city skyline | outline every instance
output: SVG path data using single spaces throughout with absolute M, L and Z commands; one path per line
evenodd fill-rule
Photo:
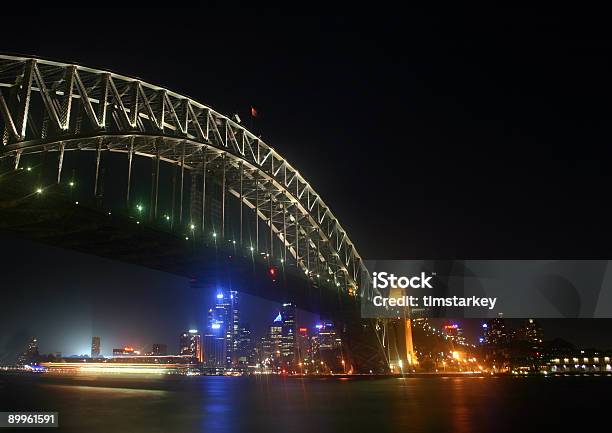
M 0 28 L 0 419 L 1 427 L 52 427 L 66 433 L 220 432 L 489 433 L 580 431 L 609 422 L 605 409 L 612 401 L 612 261 L 611 144 L 612 94 L 609 18 L 599 11 L 521 8 L 429 10 L 355 3 L 346 6 L 300 4 L 298 12 L 264 6 L 164 8 L 25 8 L 14 14 L 7 7 Z
M 497 258 L 608 257 L 610 241 L 607 227 L 612 210 L 604 198 L 610 179 L 605 163 L 611 154 L 606 142 L 609 107 L 602 103 L 611 90 L 602 76 L 609 62 L 596 53 L 606 49 L 606 42 L 592 25 L 582 36 L 567 34 L 559 21 L 548 21 L 544 31 L 537 16 L 524 16 L 524 26 L 514 27 L 513 14 L 498 14 L 489 22 L 478 21 L 469 32 L 452 19 L 420 12 L 413 17 L 390 18 L 375 31 L 337 17 L 318 18 L 316 37 L 311 39 L 312 22 L 304 16 L 282 21 L 268 16 L 254 34 L 231 31 L 221 26 L 207 28 L 208 37 L 220 37 L 236 48 L 255 37 L 257 49 L 244 52 L 245 62 L 262 66 L 245 74 L 231 53 L 217 53 L 221 60 L 212 69 L 186 45 L 163 53 L 167 61 L 159 62 L 157 49 L 145 45 L 136 53 L 115 34 L 101 36 L 116 50 L 88 50 L 88 40 L 71 40 L 66 30 L 56 28 L 41 15 L 29 18 L 50 37 L 27 34 L 20 39 L 7 37 L 7 50 L 122 72 L 178 91 L 205 102 L 230 115 L 237 113 L 259 134 L 296 164 L 326 198 L 365 258 Z M 147 323 L 151 317 L 168 316 L 168 323 L 178 323 L 177 317 L 188 317 L 180 328 L 203 328 L 197 314 L 171 302 L 171 291 L 193 295 L 185 281 L 93 257 L 85 259 L 77 254 L 8 238 L 3 258 L 8 304 L 38 311 L 26 320 L 10 311 L 2 325 L 14 320 L 0 346 L 15 348 L 17 340 L 26 342 L 31 330 L 57 326 L 58 317 L 63 322 L 68 346 L 86 352 L 92 335 L 120 335 L 119 328 L 134 330 L 124 340 L 144 339 L 150 329 L 161 337 L 170 332 Z M 584 346 L 609 346 L 610 321 L 552 321 L 550 333 Z M 127 282 L 99 284 L 81 276 L 79 281 L 69 281 L 57 271 L 65 262 L 88 265 L 91 275 L 112 274 Z M 118 323 L 102 323 L 90 306 L 107 311 Z M 40 269 L 35 273 L 17 257 L 30 256 Z M 566 48 L 587 40 L 590 45 L 588 53 Z M 140 324 L 129 322 L 137 307 L 145 311 Z M 392 124 L 405 126 L 399 141 L 394 129 L 379 127 Z M 385 152 L 372 152 L 371 143 L 384 143 Z M 408 53 L 403 50 L 403 40 L 416 41 Z M 53 296 L 64 291 L 65 309 Z M 196 25 L 179 26 L 181 31 L 195 32 Z M 151 302 L 132 303 L 137 293 Z M 151 282 L 152 291 L 142 286 L 139 277 Z M 377 206 L 366 205 L 362 198 L 370 196 Z M 286 39 L 276 37 L 280 30 L 292 35 Z M 36 304 L 44 299 L 48 314 Z M 108 299 L 88 292 L 109 293 Z M 373 62 L 363 64 L 364 52 Z M 321 48 L 316 52 L 309 49 L 312 43 Z M 126 302 L 117 302 L 117 296 L 126 296 Z M 482 40 L 480 31 L 492 36 Z M 404 161 L 414 162 L 407 170 Z M 492 25 L 496 20 L 508 25 Z M 328 127 L 331 118 L 336 127 Z

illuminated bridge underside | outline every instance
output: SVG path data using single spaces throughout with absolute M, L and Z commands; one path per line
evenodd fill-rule
M 16 169 L 26 155 L 45 152 L 57 155 L 57 178 L 59 183 L 65 152 L 78 150 L 95 152 L 95 194 L 98 193 L 101 155 L 107 152 L 125 153 L 128 176 L 126 199 L 129 205 L 132 163 L 134 157 L 152 158 L 157 168 L 161 162 L 174 165 L 180 172 L 180 206 L 178 219 L 183 226 L 193 223 L 193 206 L 183 209 L 183 183 L 187 173 L 196 173 L 200 182 L 201 203 L 205 205 L 211 182 L 221 186 L 222 193 L 220 238 L 225 236 L 225 198 L 232 196 L 240 203 L 240 243 L 246 243 L 243 238 L 242 219 L 253 213 L 268 229 L 260 233 L 258 222 L 256 239 L 250 241 L 258 252 L 267 247 L 266 253 L 294 264 L 309 278 L 322 274 L 341 290 L 350 295 L 357 294 L 361 276 L 367 273 L 352 241 L 322 199 L 303 177 L 277 152 L 238 123 L 189 98 L 139 80 L 99 70 L 43 60 L 0 55 L 0 124 L 2 139 L 1 159 L 9 159 Z M 196 222 L 203 232 L 210 226 L 203 208 Z M 158 212 L 157 194 L 160 186 L 155 184 L 151 206 L 156 217 Z

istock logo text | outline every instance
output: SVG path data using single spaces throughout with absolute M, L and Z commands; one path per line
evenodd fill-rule
M 403 276 L 397 277 L 392 273 L 390 274 L 386 272 L 373 272 L 372 276 L 373 278 L 373 284 L 374 288 L 379 288 L 383 289 L 388 287 L 395 288 L 433 288 L 429 281 L 432 279 L 433 275 L 426 276 L 425 272 L 421 272 L 420 276 L 407 277 Z

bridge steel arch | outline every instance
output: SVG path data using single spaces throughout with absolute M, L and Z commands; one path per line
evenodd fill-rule
M 81 150 L 96 152 L 94 195 L 98 194 L 101 155 L 106 152 L 124 153 L 127 159 L 128 181 L 126 188 L 126 201 L 129 205 L 132 161 L 135 156 L 151 158 L 157 169 L 156 180 L 158 184 L 160 162 L 172 163 L 180 172 L 179 224 L 186 226 L 193 223 L 193 209 L 183 209 L 183 188 L 185 172 L 198 173 L 201 184 L 201 213 L 196 222 L 203 232 L 213 230 L 206 218 L 206 203 L 207 183 L 214 179 L 222 188 L 221 220 L 220 237 L 225 236 L 225 206 L 226 194 L 234 196 L 240 204 L 240 241 L 243 245 L 243 217 L 249 210 L 269 232 L 260 235 L 258 222 L 255 244 L 250 248 L 261 252 L 259 241 L 264 236 L 266 248 L 272 251 L 275 244 L 281 246 L 279 251 L 264 252 L 296 266 L 312 279 L 323 279 L 348 295 L 357 296 L 361 281 L 369 275 L 360 256 L 346 231 L 320 196 L 292 165 L 270 146 L 237 122 L 190 98 L 140 80 L 101 70 L 34 58 L 0 55 L 0 130 L 2 134 L 1 160 L 10 160 L 14 169 L 19 169 L 22 156 L 52 151 L 57 154 L 57 183 L 61 180 L 63 159 L 66 152 Z M 158 218 L 157 199 L 160 185 L 154 185 L 151 205 L 154 216 Z

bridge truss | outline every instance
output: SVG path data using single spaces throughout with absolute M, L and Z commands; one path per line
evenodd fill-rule
M 65 156 L 68 152 L 89 151 L 95 155 L 95 163 L 91 168 L 94 178 L 92 196 L 100 196 L 103 154 L 110 153 L 124 155 L 127 178 L 124 191 L 126 207 L 133 206 L 133 161 L 138 157 L 151 159 L 153 168 L 151 187 L 150 217 L 154 221 L 168 216 L 160 212 L 160 165 L 169 164 L 180 174 L 173 188 L 172 223 L 180 230 L 193 230 L 225 240 L 228 236 L 226 224 L 230 198 L 238 204 L 239 234 L 231 241 L 288 265 L 294 265 L 307 277 L 351 296 L 357 296 L 361 278 L 367 278 L 367 272 L 353 242 L 321 197 L 289 162 L 271 147 L 237 122 L 190 98 L 140 80 L 101 70 L 33 58 L 0 55 L 0 129 L 2 141 L 0 160 L 8 161 L 15 170 L 22 168 L 24 158 L 41 153 L 56 156 L 56 182 L 61 183 Z M 217 193 L 218 221 L 211 221 L 208 195 Z M 247 238 L 244 228 L 250 219 L 255 219 L 255 234 Z M 190 181 L 192 186 L 187 194 L 185 185 Z

